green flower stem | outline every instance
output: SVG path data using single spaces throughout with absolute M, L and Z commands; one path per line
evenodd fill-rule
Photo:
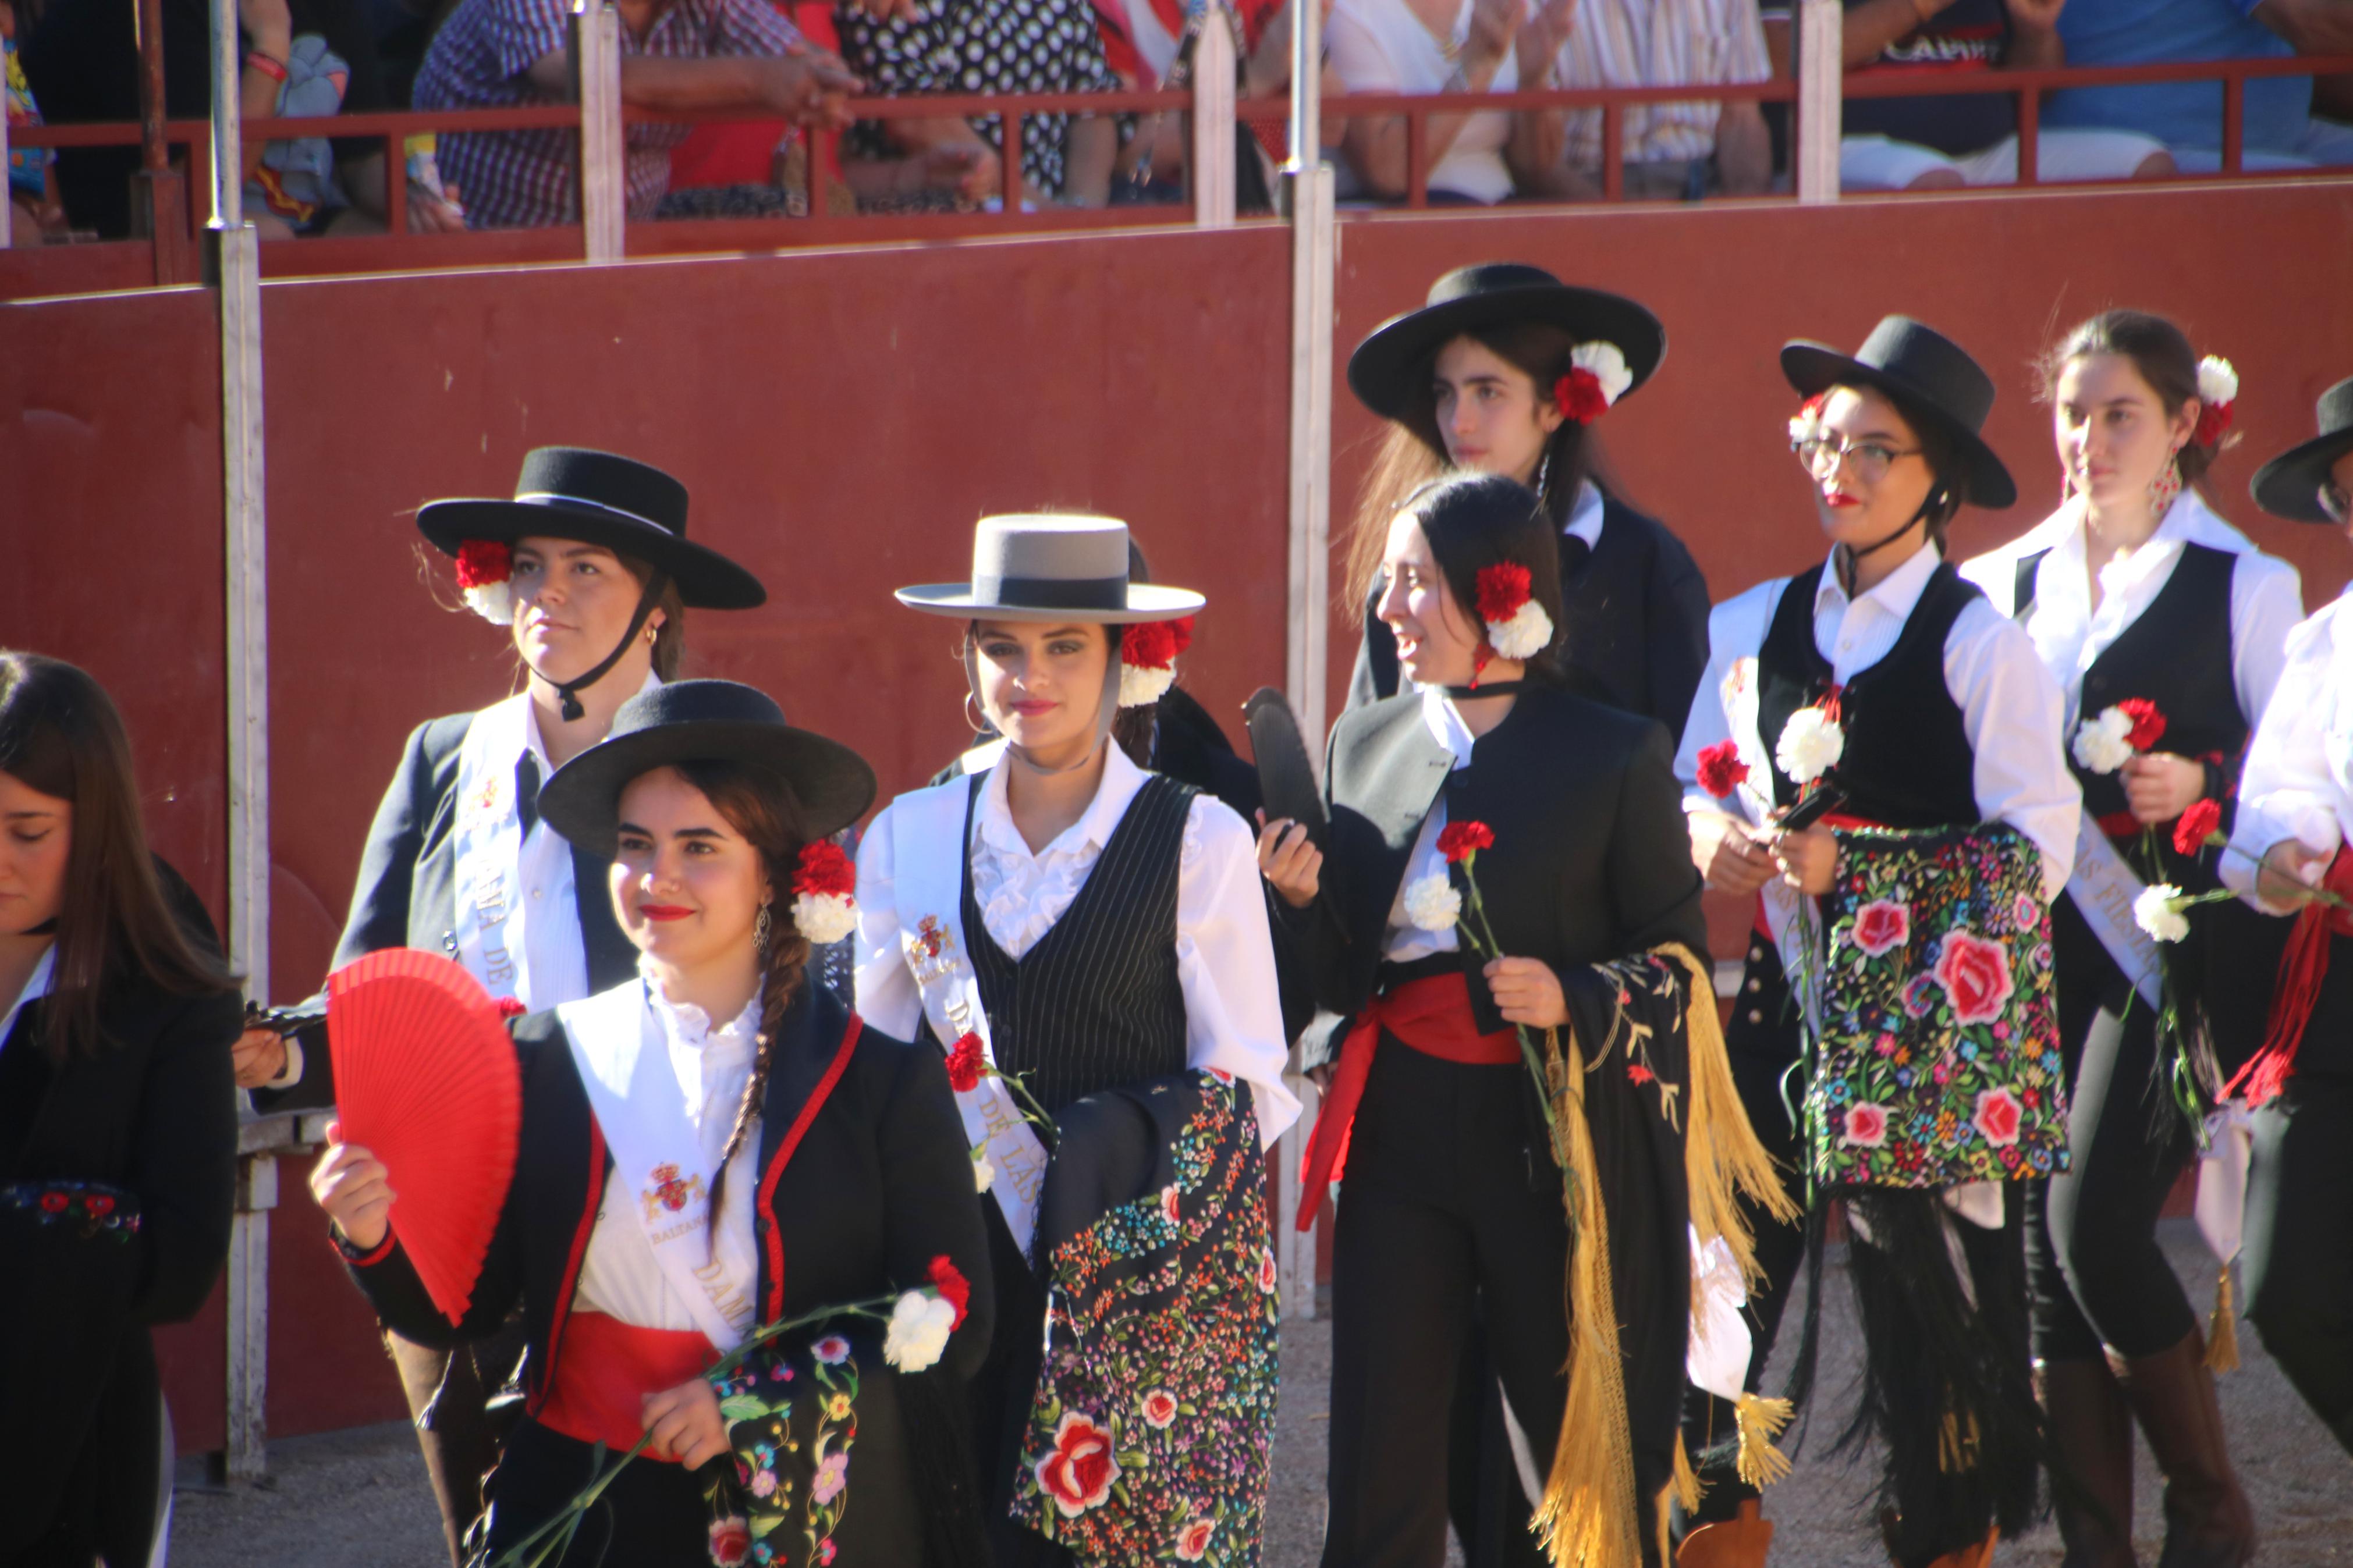
M 491 1568 L 538 1568 L 566 1551 L 588 1509 L 595 1504 L 624 1468 L 642 1454 L 651 1439 L 648 1432 L 608 1469 L 602 1468 L 602 1445 L 597 1452 L 597 1468 L 589 1483 L 542 1527 L 498 1558 Z M 828 1308 L 760 1327 L 734 1350 L 722 1356 L 704 1374 L 706 1381 L 717 1382 L 737 1371 L 754 1352 L 783 1334 L 836 1318 L 864 1317 L 887 1322 L 891 1314 L 881 1309 L 896 1302 L 896 1293 L 846 1306 Z
M 1545 1065 L 1526 1027 L 1516 1023 L 1513 1026 L 1524 1059 L 1535 1081 L 1548 1135 L 1548 1147 L 1557 1148 L 1557 1131 Z M 1476 854 L 1475 850 L 1461 861 L 1469 891 L 1469 907 L 1477 929 L 1466 928 L 1474 950 L 1492 961 L 1503 956 L 1485 913 L 1473 868 Z

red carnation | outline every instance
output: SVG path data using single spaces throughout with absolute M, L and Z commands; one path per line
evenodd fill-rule
M 1528 566 L 1514 563 L 1498 563 L 1480 569 L 1476 575 L 1477 609 L 1482 623 L 1508 622 L 1532 597 L 1532 576 Z
M 979 1037 L 976 1033 L 966 1032 L 955 1042 L 948 1055 L 946 1064 L 952 1089 L 958 1093 L 971 1092 L 987 1071 Z
M 496 541 L 470 540 L 461 542 L 456 561 L 456 576 L 459 586 L 463 590 L 506 582 L 512 574 L 512 552 L 507 544 Z
M 2127 742 L 2136 752 L 2148 752 L 2163 736 L 2167 728 L 2167 719 L 2151 700 L 2134 698 L 2121 702 L 2117 707 L 2133 721 Z
M 1727 740 L 1703 748 L 1698 755 L 1697 777 L 1701 787 L 1712 795 L 1721 798 L 1729 796 L 1750 775 L 1747 764 L 1740 759 L 1736 743 Z
M 512 997 L 496 998 L 495 1005 L 498 1016 L 502 1021 L 522 1016 L 528 1012 L 526 1005 L 519 999 Z
M 2213 447 L 2230 429 L 2233 419 L 2233 405 L 2227 403 L 2207 403 L 2202 406 L 2193 438 L 2194 445 Z
M 969 1283 L 945 1255 L 934 1256 L 928 1266 L 927 1278 L 941 1297 L 955 1308 L 955 1316 L 950 1331 L 960 1327 L 965 1320 L 971 1291 Z
M 2195 801 L 2182 815 L 2174 829 L 2173 843 L 2177 852 L 2184 856 L 2196 856 L 2206 847 L 2208 840 L 2219 832 L 2221 812 L 2219 803 L 2210 797 Z
M 1170 621 L 1130 623 L 1122 634 L 1122 663 L 1131 667 L 1156 669 L 1171 668 L 1176 658 L 1190 647 L 1195 617 L 1187 616 Z
M 1450 824 L 1438 836 L 1437 847 L 1449 863 L 1467 863 L 1478 851 L 1493 847 L 1494 840 L 1492 830 L 1482 823 L 1472 821 Z
M 816 897 L 849 896 L 855 893 L 856 875 L 854 865 L 839 847 L 829 840 L 820 840 L 805 846 L 799 857 L 793 891 Z
M 1554 391 L 1555 401 L 1565 416 L 1579 425 L 1589 425 L 1608 410 L 1609 404 L 1599 380 L 1594 373 L 1580 366 L 1572 368 L 1556 382 Z

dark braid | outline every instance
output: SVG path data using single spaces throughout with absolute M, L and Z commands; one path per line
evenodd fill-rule
M 714 1225 L 720 1213 L 727 1168 L 745 1140 L 762 1105 L 782 1024 L 804 984 L 812 944 L 794 922 L 791 907 L 799 856 L 807 840 L 799 802 L 781 776 L 765 768 L 729 762 L 698 761 L 680 764 L 678 769 L 760 853 L 771 885 L 769 944 L 762 974 L 762 1008 L 752 1069 L 712 1183 L 709 1211 Z

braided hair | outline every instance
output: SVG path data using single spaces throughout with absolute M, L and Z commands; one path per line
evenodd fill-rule
M 728 1167 L 746 1138 L 762 1105 L 783 1021 L 804 984 L 812 945 L 794 922 L 790 909 L 799 855 L 808 840 L 800 803 L 785 778 L 769 768 L 731 761 L 696 760 L 677 764 L 677 769 L 758 852 L 771 886 L 770 930 L 762 969 L 762 1006 L 752 1069 L 712 1180 L 709 1212 L 716 1224 Z

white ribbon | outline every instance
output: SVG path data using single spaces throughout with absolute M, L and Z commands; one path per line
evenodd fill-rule
M 2065 891 L 2116 965 L 2151 1008 L 2161 1006 L 2158 947 L 2155 940 L 2140 928 L 2133 914 L 2134 901 L 2146 887 L 2086 809 L 2080 822 L 2073 866 Z
M 2199 1229 L 2219 1262 L 2228 1266 L 2241 1249 L 2246 1186 L 2252 1154 L 2252 1119 L 2244 1100 L 2231 1100 L 2217 1108 L 2206 1120 L 2206 1148 L 2201 1152 L 2194 1211 Z
M 1744 1393 L 1753 1349 L 1752 1334 L 1742 1310 L 1747 1299 L 1740 1270 L 1728 1244 L 1720 1237 L 1702 1246 L 1695 1227 L 1688 1227 L 1692 1258 L 1693 1289 L 1686 1369 L 1689 1383 L 1729 1403 L 1737 1403 Z
M 519 693 L 475 714 L 459 751 L 453 869 L 456 958 L 495 997 L 512 997 L 534 1010 L 572 996 L 535 994 L 529 963 L 524 923 L 531 918 L 567 922 L 572 945 L 580 950 L 579 973 L 586 975 L 585 946 L 579 931 L 571 859 L 567 853 L 537 910 L 530 910 L 521 879 L 525 837 L 515 796 L 515 767 L 528 748 L 529 695 Z
M 673 1065 L 666 1037 L 640 979 L 555 1009 L 613 1160 L 615 1178 L 605 1201 L 629 1203 L 664 1276 L 706 1336 L 723 1352 L 738 1345 L 754 1322 L 757 1261 L 750 1226 L 712 1225 L 709 1195 L 715 1171 Z M 751 1202 L 750 1183 L 730 1183 L 730 1204 Z
M 968 1143 L 983 1148 L 997 1174 L 990 1187 L 1018 1249 L 1028 1253 L 1048 1162 L 1046 1148 L 1001 1079 L 995 1075 L 996 1059 L 976 973 L 966 955 L 960 917 L 966 864 L 972 779 L 959 779 L 900 797 L 891 814 L 902 948 L 934 1034 L 946 1051 L 966 1032 L 976 1036 L 990 1070 L 973 1089 L 955 1095 Z

